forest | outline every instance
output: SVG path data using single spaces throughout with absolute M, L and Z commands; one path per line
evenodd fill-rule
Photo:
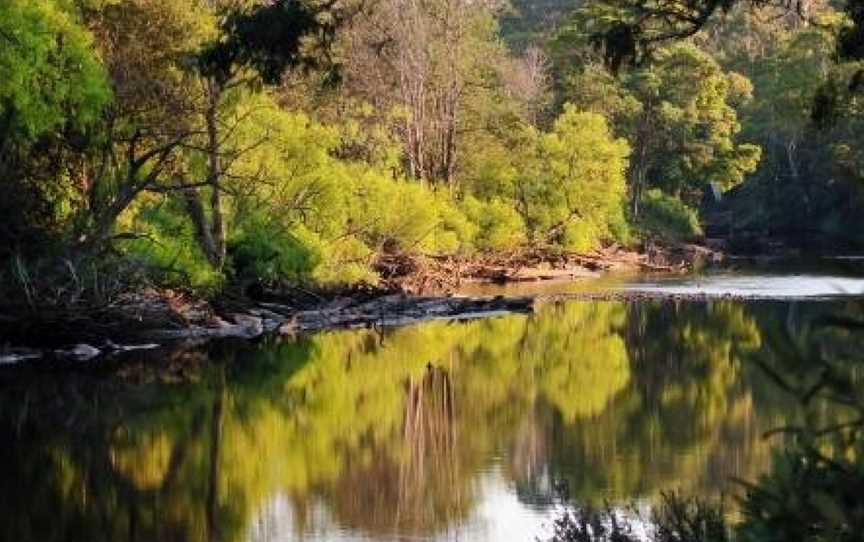
M 717 241 L 732 250 L 763 252 L 773 246 L 852 252 L 862 246 L 862 137 L 860 5 L 813 0 L 790 5 L 706 2 L 691 13 L 663 14 L 665 2 L 625 0 L 579 1 L 351 0 L 7 0 L 0 8 L 0 213 L 0 258 L 5 301 L 35 307 L 111 301 L 118 293 L 146 286 L 181 287 L 209 296 L 239 284 L 297 284 L 320 288 L 378 284 L 381 255 L 400 254 L 471 257 L 536 249 L 581 252 L 612 245 L 640 250 L 649 245 Z
M 561 512 L 549 534 L 554 542 L 704 542 L 859 541 L 864 524 L 864 390 L 861 367 L 864 286 L 860 268 L 864 246 L 864 0 L 0 0 L 0 435 L 0 511 L 0 538 L 19 540 L 269 540 L 277 534 L 328 539 L 317 523 L 335 524 L 340 537 L 454 539 L 482 513 L 487 523 L 540 522 L 539 513 Z M 561 262 L 577 262 L 602 282 L 602 292 L 584 294 L 575 280 L 523 296 L 514 285 L 429 293 L 430 279 L 390 280 L 424 272 L 458 276 L 472 265 L 496 281 L 527 260 L 548 274 Z M 727 256 L 833 256 L 816 274 L 760 269 L 756 279 L 737 268 L 717 278 L 665 260 L 670 253 Z M 600 276 L 608 255 L 639 263 L 638 271 L 684 271 L 658 288 L 654 275 Z M 712 497 L 737 483 L 732 514 Z

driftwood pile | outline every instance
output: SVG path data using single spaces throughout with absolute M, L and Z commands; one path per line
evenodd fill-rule
M 413 295 L 445 294 L 455 292 L 467 282 L 488 282 L 501 283 L 552 280 L 568 280 L 595 277 L 602 273 L 613 271 L 640 271 L 674 273 L 688 270 L 698 252 L 698 246 L 689 251 L 685 247 L 673 250 L 654 247 L 648 253 L 638 253 L 615 245 L 604 249 L 586 253 L 537 248 L 488 255 L 456 256 L 444 256 L 404 253 L 390 253 L 379 256 L 375 263 L 375 269 L 380 275 L 384 289 L 402 292 Z

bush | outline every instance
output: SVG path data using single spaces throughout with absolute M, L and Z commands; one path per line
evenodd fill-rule
M 242 280 L 247 279 L 261 280 L 267 282 L 306 282 L 323 259 L 319 247 L 314 243 L 261 219 L 257 219 L 248 222 L 230 241 L 228 250 L 236 277 Z
M 643 236 L 654 236 L 666 241 L 677 242 L 688 241 L 703 235 L 697 212 L 676 198 L 665 194 L 660 189 L 652 189 L 645 193 L 641 202 L 641 210 L 638 219 L 637 226 Z
M 147 285 L 148 279 L 144 270 L 127 260 L 113 256 L 84 257 L 74 260 L 55 257 L 29 258 L 18 254 L 11 257 L 0 269 L 0 305 L 7 307 L 28 307 L 32 309 L 43 309 L 51 307 L 71 308 L 79 305 L 102 306 L 112 303 L 122 294 Z
M 358 231 L 358 235 L 372 248 L 386 247 L 398 250 L 430 252 L 454 252 L 469 242 L 473 234 L 472 227 L 446 194 L 434 192 L 416 182 L 391 177 L 369 169 L 362 177 L 354 194 L 350 195 L 350 221 Z
M 676 493 L 662 493 L 660 504 L 653 508 L 651 519 L 647 521 L 634 505 L 621 510 L 614 510 L 608 505 L 603 509 L 596 509 L 589 506 L 565 511 L 554 522 L 553 535 L 548 542 L 730 542 L 732 532 L 726 520 L 726 513 L 722 501 L 718 503 L 704 500 L 683 498 Z
M 143 200 L 133 211 L 130 225 L 139 237 L 124 244 L 121 249 L 132 264 L 140 267 L 149 278 L 158 284 L 166 286 L 188 287 L 199 290 L 210 291 L 219 289 L 224 283 L 224 276 L 212 267 L 201 250 L 195 238 L 194 227 L 186 216 L 180 202 L 172 198 Z
M 473 242 L 475 247 L 482 250 L 498 250 L 516 247 L 526 240 L 525 225 L 523 220 L 512 204 L 497 198 L 487 201 L 481 201 L 469 196 L 462 202 L 462 207 L 469 221 L 477 226 Z

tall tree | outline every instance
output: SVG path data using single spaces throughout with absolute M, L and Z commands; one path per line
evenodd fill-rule
M 347 33 L 345 83 L 349 93 L 359 96 L 377 107 L 394 111 L 401 121 L 394 127 L 403 143 L 408 173 L 414 178 L 454 188 L 460 159 L 460 140 L 467 131 L 482 129 L 472 107 L 478 103 L 479 96 L 503 87 L 501 82 L 504 51 L 496 36 L 497 28 L 493 15 L 498 5 L 494 0 L 475 2 L 464 0 L 384 0 L 375 4 Z
M 628 175 L 633 216 L 638 215 L 643 192 L 649 188 L 659 188 L 692 204 L 697 204 L 707 184 L 713 182 L 726 189 L 742 182 L 746 174 L 755 170 L 760 160 L 760 149 L 752 144 L 739 144 L 736 140 L 741 128 L 736 109 L 752 98 L 752 84 L 740 74 L 725 72 L 713 58 L 693 45 L 685 43 L 677 44 L 655 51 L 653 63 L 642 67 L 622 69 L 617 78 L 611 75 L 598 64 L 583 40 L 582 51 L 570 65 L 559 61 L 565 74 L 562 92 L 581 107 L 612 118 L 618 135 L 628 138 L 633 148 Z M 561 34 L 557 46 L 566 51 L 579 46 L 596 15 L 596 6 L 590 6 L 577 13 L 572 27 Z
M 99 247 L 111 238 L 118 218 L 142 192 L 182 193 L 189 216 L 196 228 L 198 243 L 212 266 L 219 270 L 225 263 L 227 231 L 224 205 L 225 177 L 230 174 L 231 165 L 247 149 L 230 146 L 231 136 L 247 118 L 235 116 L 236 106 L 245 93 L 258 91 L 262 84 L 276 84 L 287 69 L 315 63 L 321 58 L 314 45 L 327 46 L 340 20 L 334 1 L 322 4 L 292 0 L 271 2 L 231 1 L 126 0 L 110 4 L 91 14 L 119 100 L 106 121 L 107 143 L 94 171 L 85 245 Z

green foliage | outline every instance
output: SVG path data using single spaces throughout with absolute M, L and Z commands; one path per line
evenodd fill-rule
M 135 209 L 131 225 L 140 238 L 125 243 L 122 247 L 123 252 L 133 264 L 143 268 L 152 279 L 162 285 L 189 287 L 205 291 L 212 291 L 221 285 L 223 277 L 211 267 L 195 241 L 195 232 L 191 223 L 187 220 L 179 201 L 171 199 L 154 198 L 147 201 L 142 201 L 139 208 Z
M 229 246 L 229 252 L 234 270 L 239 276 L 269 282 L 287 281 L 298 282 L 306 282 L 320 262 L 321 256 L 313 245 L 288 231 L 272 226 L 263 216 L 245 221 L 243 228 L 236 233 Z
M 0 88 L 0 137 L 4 140 L 11 138 L 21 141 L 32 141 L 50 132 L 64 128 L 83 129 L 93 124 L 111 97 L 105 71 L 94 54 L 92 37 L 75 19 L 73 15 L 53 0 L 34 2 L 23 0 L 7 0 L 0 7 Z
M 498 198 L 482 201 L 470 196 L 464 199 L 462 206 L 469 221 L 477 226 L 477 232 L 474 238 L 474 245 L 480 250 L 501 250 L 512 249 L 525 242 L 526 238 L 526 231 L 524 222 L 521 216 L 514 208 L 511 203 Z
M 794 403 L 797 417 L 794 421 L 775 427 L 772 432 L 776 438 L 785 437 L 788 444 L 774 455 L 771 467 L 755 482 L 746 486 L 746 495 L 742 502 L 743 520 L 738 527 L 738 539 L 746 542 L 767 541 L 772 542 L 793 538 L 817 541 L 835 540 L 845 542 L 859 539 L 864 525 L 864 508 L 859 497 L 864 481 L 864 398 L 861 385 L 861 311 L 856 303 L 820 313 L 803 314 L 796 325 L 779 329 L 768 337 L 771 352 L 758 359 L 759 366 Z
M 596 509 L 590 506 L 565 512 L 556 519 L 553 526 L 553 535 L 547 542 L 638 542 L 647 540 L 651 542 L 732 542 L 731 530 L 726 522 L 726 508 L 713 502 L 687 498 L 675 493 L 663 493 L 661 504 L 654 507 L 651 518 L 646 520 L 635 506 L 624 510 L 614 510 L 608 506 L 604 509 Z M 639 529 L 649 521 L 653 532 L 646 537 Z
M 736 143 L 735 139 L 741 128 L 735 108 L 746 104 L 750 93 L 747 79 L 736 73 L 725 73 L 710 55 L 689 44 L 679 44 L 657 51 L 652 64 L 644 68 L 628 70 L 617 80 L 597 72 L 596 66 L 576 67 L 576 73 L 568 78 L 568 88 L 573 88 L 573 97 L 580 106 L 605 114 L 614 120 L 617 132 L 629 138 L 632 146 L 637 149 L 630 173 L 631 184 L 644 183 L 649 187 L 658 187 L 671 194 L 686 196 L 691 203 L 698 202 L 700 193 L 709 182 L 714 182 L 727 189 L 741 183 L 745 175 L 755 170 L 760 160 L 760 149 L 754 145 Z
M 4 195 L 0 204 L 0 213 L 5 217 L 0 229 L 0 260 L 10 258 L 14 252 L 38 259 L 56 250 L 68 231 L 68 222 L 73 206 L 79 203 L 78 185 L 69 173 L 69 163 L 77 161 L 93 148 L 98 119 L 112 97 L 106 72 L 94 51 L 94 39 L 74 15 L 74 10 L 64 2 L 46 1 L 9 0 L 0 4 L 0 190 Z
M 352 6 L 286 1 L 71 0 L 7 1 L 0 10 L 0 136 L 0 183 L 8 194 L 0 208 L 13 217 L 0 227 L 0 254 L 52 248 L 97 252 L 113 242 L 136 262 L 145 262 L 159 282 L 216 286 L 228 277 L 335 284 L 376 281 L 370 265 L 379 253 L 389 251 L 446 254 L 509 250 L 528 243 L 584 251 L 612 241 L 630 243 L 635 231 L 673 240 L 700 236 L 694 210 L 709 182 L 729 191 L 757 169 L 761 180 L 794 177 L 788 192 L 824 230 L 848 230 L 852 207 L 839 217 L 823 215 L 846 196 L 822 200 L 821 193 L 837 193 L 828 177 L 813 193 L 803 180 L 814 177 L 820 161 L 830 161 L 830 174 L 843 179 L 862 178 L 860 102 L 845 84 L 859 69 L 851 64 L 831 67 L 839 31 L 846 50 L 855 42 L 842 17 L 828 8 L 818 8 L 820 27 L 796 28 L 730 12 L 740 22 L 685 41 L 639 47 L 639 0 L 608 0 L 577 5 L 549 42 L 510 53 L 500 38 L 499 20 L 504 20 L 515 43 L 536 32 L 540 18 L 557 19 L 567 9 L 559 0 L 514 5 L 527 16 L 519 20 L 489 3 L 436 0 L 406 5 L 388 0 L 354 14 Z M 833 122 L 808 141 L 812 119 L 823 116 Z M 681 22 L 651 20 L 645 32 L 679 27 Z M 767 182 L 747 198 L 783 192 Z M 342 67 L 343 86 L 332 86 L 335 65 Z M 761 223 L 750 215 L 741 223 Z
M 264 4 L 256 3 L 246 9 L 228 4 L 224 7 L 235 7 L 222 18 L 221 26 L 224 38 L 204 49 L 198 57 L 202 71 L 208 75 L 225 82 L 229 81 L 239 69 L 246 67 L 255 70 L 265 83 L 277 84 L 288 69 L 300 66 L 316 66 L 322 59 L 304 50 L 304 40 L 312 38 L 322 39 L 329 42 L 333 40 L 338 22 L 341 18 L 333 6 L 293 0 L 275 0 Z
M 237 193 L 229 216 L 237 231 L 233 236 L 235 266 L 245 274 L 260 272 L 260 278 L 270 281 L 290 281 L 299 280 L 337 284 L 375 281 L 370 265 L 375 253 L 384 249 L 439 253 L 451 253 L 470 246 L 474 228 L 449 197 L 387 171 L 393 166 L 385 137 L 374 142 L 359 139 L 356 126 L 324 126 L 303 114 L 283 111 L 264 93 L 241 98 L 235 116 L 245 121 L 235 133 L 237 146 L 254 145 L 233 166 Z M 349 146 L 356 151 L 361 147 L 375 148 L 373 155 L 378 157 L 367 162 L 344 157 Z M 255 263 L 253 259 L 270 254 L 270 259 Z M 263 130 L 268 136 L 254 146 Z M 249 182 L 262 177 L 269 180 L 264 183 Z
M 860 503 L 859 493 L 864 476 L 864 466 L 856 457 L 851 462 L 849 457 L 830 458 L 812 451 L 795 450 L 779 453 L 774 459 L 771 470 L 754 485 L 748 487 L 747 496 L 743 503 L 744 520 L 738 529 L 741 542 L 778 542 L 791 539 L 803 539 L 816 542 L 850 542 L 860 538 L 860 530 L 864 525 L 864 508 Z M 860 436 L 855 447 L 861 450 Z
M 453 252 L 457 250 L 466 235 L 470 235 L 470 229 L 464 225 L 452 203 L 444 194 L 437 194 L 415 182 L 403 179 L 396 179 L 377 172 L 368 172 L 360 181 L 353 204 L 357 206 L 351 222 L 367 225 L 360 236 L 373 246 L 409 251 L 440 252 Z
M 793 246 L 805 247 L 812 243 L 838 251 L 855 250 L 861 246 L 860 219 L 864 196 L 859 189 L 863 162 L 852 141 L 860 138 L 863 126 L 860 101 L 849 94 L 849 83 L 858 69 L 856 63 L 836 63 L 836 33 L 844 24 L 840 15 L 828 7 L 814 7 L 813 19 L 820 24 L 804 27 L 768 17 L 769 13 L 737 9 L 730 14 L 729 24 L 717 26 L 715 35 L 703 37 L 704 47 L 716 51 L 717 58 L 728 68 L 747 75 L 753 85 L 753 98 L 743 106 L 742 135 L 762 147 L 762 158 L 758 167 L 740 189 L 733 192 L 721 209 L 728 216 L 721 229 L 730 232 L 733 248 L 743 251 L 761 251 L 766 248 L 755 239 L 764 238 L 766 233 Z
M 596 247 L 602 241 L 626 238 L 627 230 L 623 212 L 626 192 L 625 174 L 628 162 L 629 148 L 624 140 L 614 138 L 605 119 L 598 114 L 583 112 L 567 104 L 549 132 L 545 133 L 524 125 L 506 140 L 497 140 L 471 161 L 472 166 L 466 184 L 467 195 L 463 206 L 469 216 L 479 227 L 477 242 L 479 248 L 508 248 L 517 245 L 525 238 L 534 243 L 557 244 L 568 249 L 585 250 Z
M 679 241 L 691 241 L 702 235 L 702 231 L 697 213 L 678 199 L 667 195 L 658 189 L 651 189 L 644 194 L 641 205 L 641 212 L 637 223 L 643 236 L 650 237 L 658 237 L 663 240 L 672 242 Z
M 561 116 L 556 120 L 552 131 L 539 141 L 540 178 L 528 180 L 520 189 L 526 194 L 527 206 L 526 221 L 534 234 L 560 243 L 565 247 L 583 250 L 590 248 L 603 239 L 610 237 L 610 225 L 618 220 L 623 209 L 626 191 L 625 175 L 630 148 L 624 140 L 613 137 L 605 119 L 597 114 L 578 111 L 575 106 L 568 105 Z

